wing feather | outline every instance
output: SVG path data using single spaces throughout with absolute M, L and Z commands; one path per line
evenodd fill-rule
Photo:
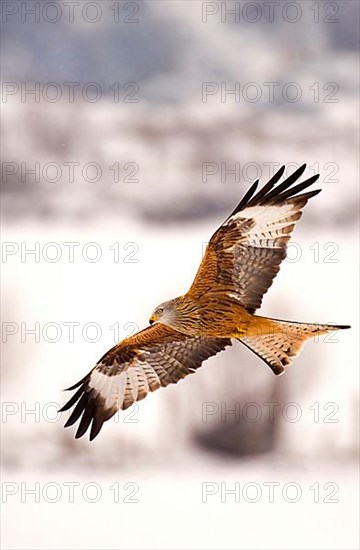
M 80 438 L 90 427 L 90 440 L 94 439 L 100 431 L 104 422 L 110 418 L 120 409 L 126 409 L 136 401 L 145 398 L 148 392 L 177 382 L 200 367 L 203 361 L 221 351 L 232 342 L 228 339 L 199 337 L 190 337 L 161 324 L 156 324 L 125 340 L 107 352 L 90 372 L 80 382 L 68 389 L 79 389 L 60 410 L 65 411 L 75 406 L 65 426 L 71 426 L 81 419 L 75 437 Z
M 267 292 L 279 270 L 281 262 L 286 256 L 287 244 L 297 221 L 301 218 L 302 209 L 310 198 L 318 194 L 321 190 L 315 190 L 300 194 L 317 180 L 320 175 L 315 175 L 297 185 L 293 185 L 305 171 L 306 165 L 304 164 L 282 182 L 277 185 L 285 170 L 284 166 L 270 179 L 268 183 L 255 194 L 257 183 L 253 184 L 233 212 L 214 234 L 209 242 L 204 256 L 189 292 L 189 296 L 194 299 L 200 299 L 208 293 L 215 294 L 226 294 L 235 299 L 252 314 L 260 307 L 263 295 Z

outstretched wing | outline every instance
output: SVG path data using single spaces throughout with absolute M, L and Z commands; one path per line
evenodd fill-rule
M 320 190 L 298 194 L 316 181 L 320 175 L 314 176 L 303 182 L 293 186 L 305 170 L 306 163 L 280 184 L 275 186 L 285 171 L 284 165 L 256 195 L 258 182 L 255 182 L 232 213 L 211 238 L 200 266 L 188 294 L 196 299 L 207 293 L 225 293 L 236 299 L 252 314 L 260 307 L 263 296 L 267 291 L 280 268 L 280 263 L 286 256 L 287 243 L 296 223 L 302 215 L 302 209 L 310 198 L 318 194 Z
M 185 334 L 176 331 L 165 325 L 157 323 L 124 340 L 106 353 L 88 375 L 68 390 L 79 389 L 59 411 L 65 411 L 76 405 L 64 427 L 72 425 L 81 417 L 75 438 L 81 437 L 91 425 L 90 440 L 94 439 L 101 429 L 104 422 L 109 419 L 120 409 L 126 409 L 136 401 L 143 399 L 149 392 L 176 382 L 195 371 L 205 360 L 223 350 L 232 343 L 230 339 L 198 337 L 189 337 Z

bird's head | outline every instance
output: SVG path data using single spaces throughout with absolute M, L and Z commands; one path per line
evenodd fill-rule
M 172 299 L 157 306 L 154 310 L 150 317 L 149 321 L 150 325 L 154 324 L 154 323 L 158 322 L 171 325 L 174 321 L 176 316 L 176 299 Z

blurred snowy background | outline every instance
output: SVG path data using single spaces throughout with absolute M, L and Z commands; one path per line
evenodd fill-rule
M 358 37 L 359 1 L 237 2 L 162 1 L 102 2 L 2 2 L 2 203 L 2 488 L 3 548 L 357 548 L 358 373 Z M 323 193 L 310 202 L 295 234 L 288 256 L 260 311 L 275 318 L 352 324 L 353 329 L 308 344 L 293 366 L 280 379 L 240 344 L 208 361 L 194 376 L 150 396 L 137 407 L 110 420 L 95 441 L 75 440 L 73 429 L 63 430 L 67 415 L 55 412 L 67 397 L 61 390 L 79 380 L 114 342 L 147 325 L 150 312 L 157 303 L 188 290 L 208 239 L 256 178 L 264 182 L 283 163 L 289 172 L 306 161 L 309 175 L 319 171 Z M 268 485 L 277 485 L 273 499 Z

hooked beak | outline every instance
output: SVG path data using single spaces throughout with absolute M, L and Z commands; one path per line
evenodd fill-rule
M 154 317 L 151 317 L 149 320 L 149 324 L 152 325 L 153 325 L 155 321 Z

